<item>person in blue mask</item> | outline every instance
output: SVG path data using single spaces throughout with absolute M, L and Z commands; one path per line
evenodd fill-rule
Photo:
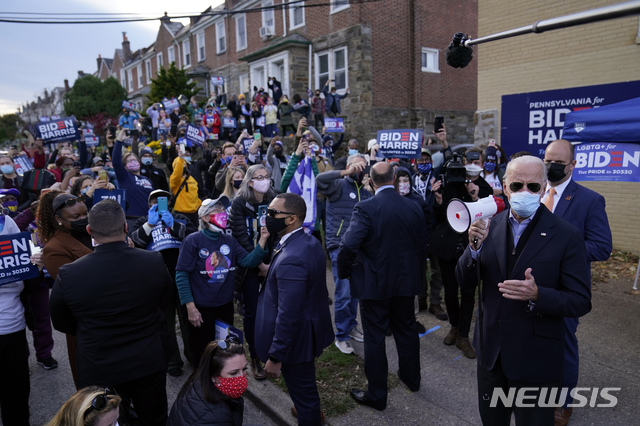
M 490 146 L 485 149 L 484 155 L 483 170 L 480 175 L 493 189 L 493 195 L 498 196 L 503 196 L 503 190 L 502 183 L 504 175 L 504 170 L 497 166 L 497 148 Z

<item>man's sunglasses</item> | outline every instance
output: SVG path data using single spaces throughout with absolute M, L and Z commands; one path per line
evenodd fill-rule
M 240 341 L 234 336 L 229 336 L 223 340 L 220 340 L 216 341 L 218 348 L 225 350 L 229 348 L 231 344 L 240 344 Z
M 109 401 L 109 394 L 114 396 L 118 394 L 112 389 L 108 387 L 104 388 L 104 392 L 98 395 L 92 400 L 91 404 L 85 412 L 85 417 L 91 410 L 102 411 L 106 407 Z
M 276 214 L 281 214 L 294 215 L 295 213 L 277 210 L 269 208 L 267 210 L 267 214 L 272 217 L 275 217 Z
M 525 185 L 521 182 L 512 182 L 509 184 L 509 188 L 511 192 L 519 192 L 524 186 Z M 533 193 L 537 193 L 539 192 L 541 188 L 541 184 L 539 183 L 527 183 L 526 185 L 528 190 Z

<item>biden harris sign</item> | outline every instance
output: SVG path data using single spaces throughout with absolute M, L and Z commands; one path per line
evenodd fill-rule
M 416 129 L 397 129 L 393 130 L 380 130 L 377 134 L 377 141 L 380 148 L 380 153 L 386 158 L 405 158 L 409 159 L 416 158 L 420 158 L 423 138 L 423 131 Z

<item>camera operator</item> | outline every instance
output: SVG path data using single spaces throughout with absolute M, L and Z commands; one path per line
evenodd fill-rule
M 435 193 L 434 214 L 437 224 L 432 236 L 429 250 L 431 256 L 437 257 L 441 272 L 445 291 L 445 303 L 451 328 L 444 340 L 445 345 L 456 345 L 467 358 L 475 358 L 475 351 L 468 339 L 475 300 L 475 290 L 460 290 L 460 299 L 458 295 L 459 287 L 455 277 L 455 270 L 456 264 L 468 243 L 468 233 L 458 234 L 449 226 L 446 215 L 446 207 L 451 200 L 456 198 L 466 202 L 472 202 L 492 194 L 492 188 L 479 175 L 482 170 L 482 159 L 478 149 L 473 148 L 466 152 L 462 163 L 458 154 L 454 153 L 452 159 L 446 163 L 440 180 L 442 190 Z

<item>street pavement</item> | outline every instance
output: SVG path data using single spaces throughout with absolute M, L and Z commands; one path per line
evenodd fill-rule
M 609 393 L 617 397 L 617 406 L 609 408 L 593 407 L 575 408 L 569 425 L 639 425 L 640 393 L 640 295 L 629 294 L 631 281 L 613 281 L 605 284 L 599 284 L 593 293 L 593 311 L 582 318 L 578 333 L 581 355 L 580 387 L 601 389 L 607 387 L 622 388 Z M 477 407 L 476 360 L 466 359 L 455 346 L 446 346 L 441 342 L 449 329 L 448 324 L 423 311 L 417 317 L 430 332 L 420 338 L 421 350 L 422 385 L 419 391 L 412 393 L 402 384 L 390 391 L 387 409 L 382 412 L 361 406 L 341 416 L 327 419 L 327 423 L 333 425 L 481 425 Z M 41 425 L 50 419 L 74 391 L 67 360 L 64 336 L 56 331 L 54 355 L 60 365 L 57 369 L 46 371 L 36 364 L 34 357 L 30 357 L 31 383 L 31 396 L 30 401 L 32 425 Z M 268 380 L 260 382 L 250 379 L 249 391 L 245 395 L 245 425 L 295 425 L 295 421 L 290 412 L 292 404 L 288 396 Z M 180 378 L 167 377 L 167 391 L 170 406 L 190 371 L 188 368 Z M 398 361 L 393 338 L 387 337 L 387 351 L 390 372 L 397 372 Z M 363 343 L 353 342 L 357 356 L 363 356 Z M 332 295 L 333 281 L 328 270 L 327 283 Z M 591 400 L 592 389 L 580 393 Z M 593 401 L 599 405 L 607 402 L 601 396 Z

